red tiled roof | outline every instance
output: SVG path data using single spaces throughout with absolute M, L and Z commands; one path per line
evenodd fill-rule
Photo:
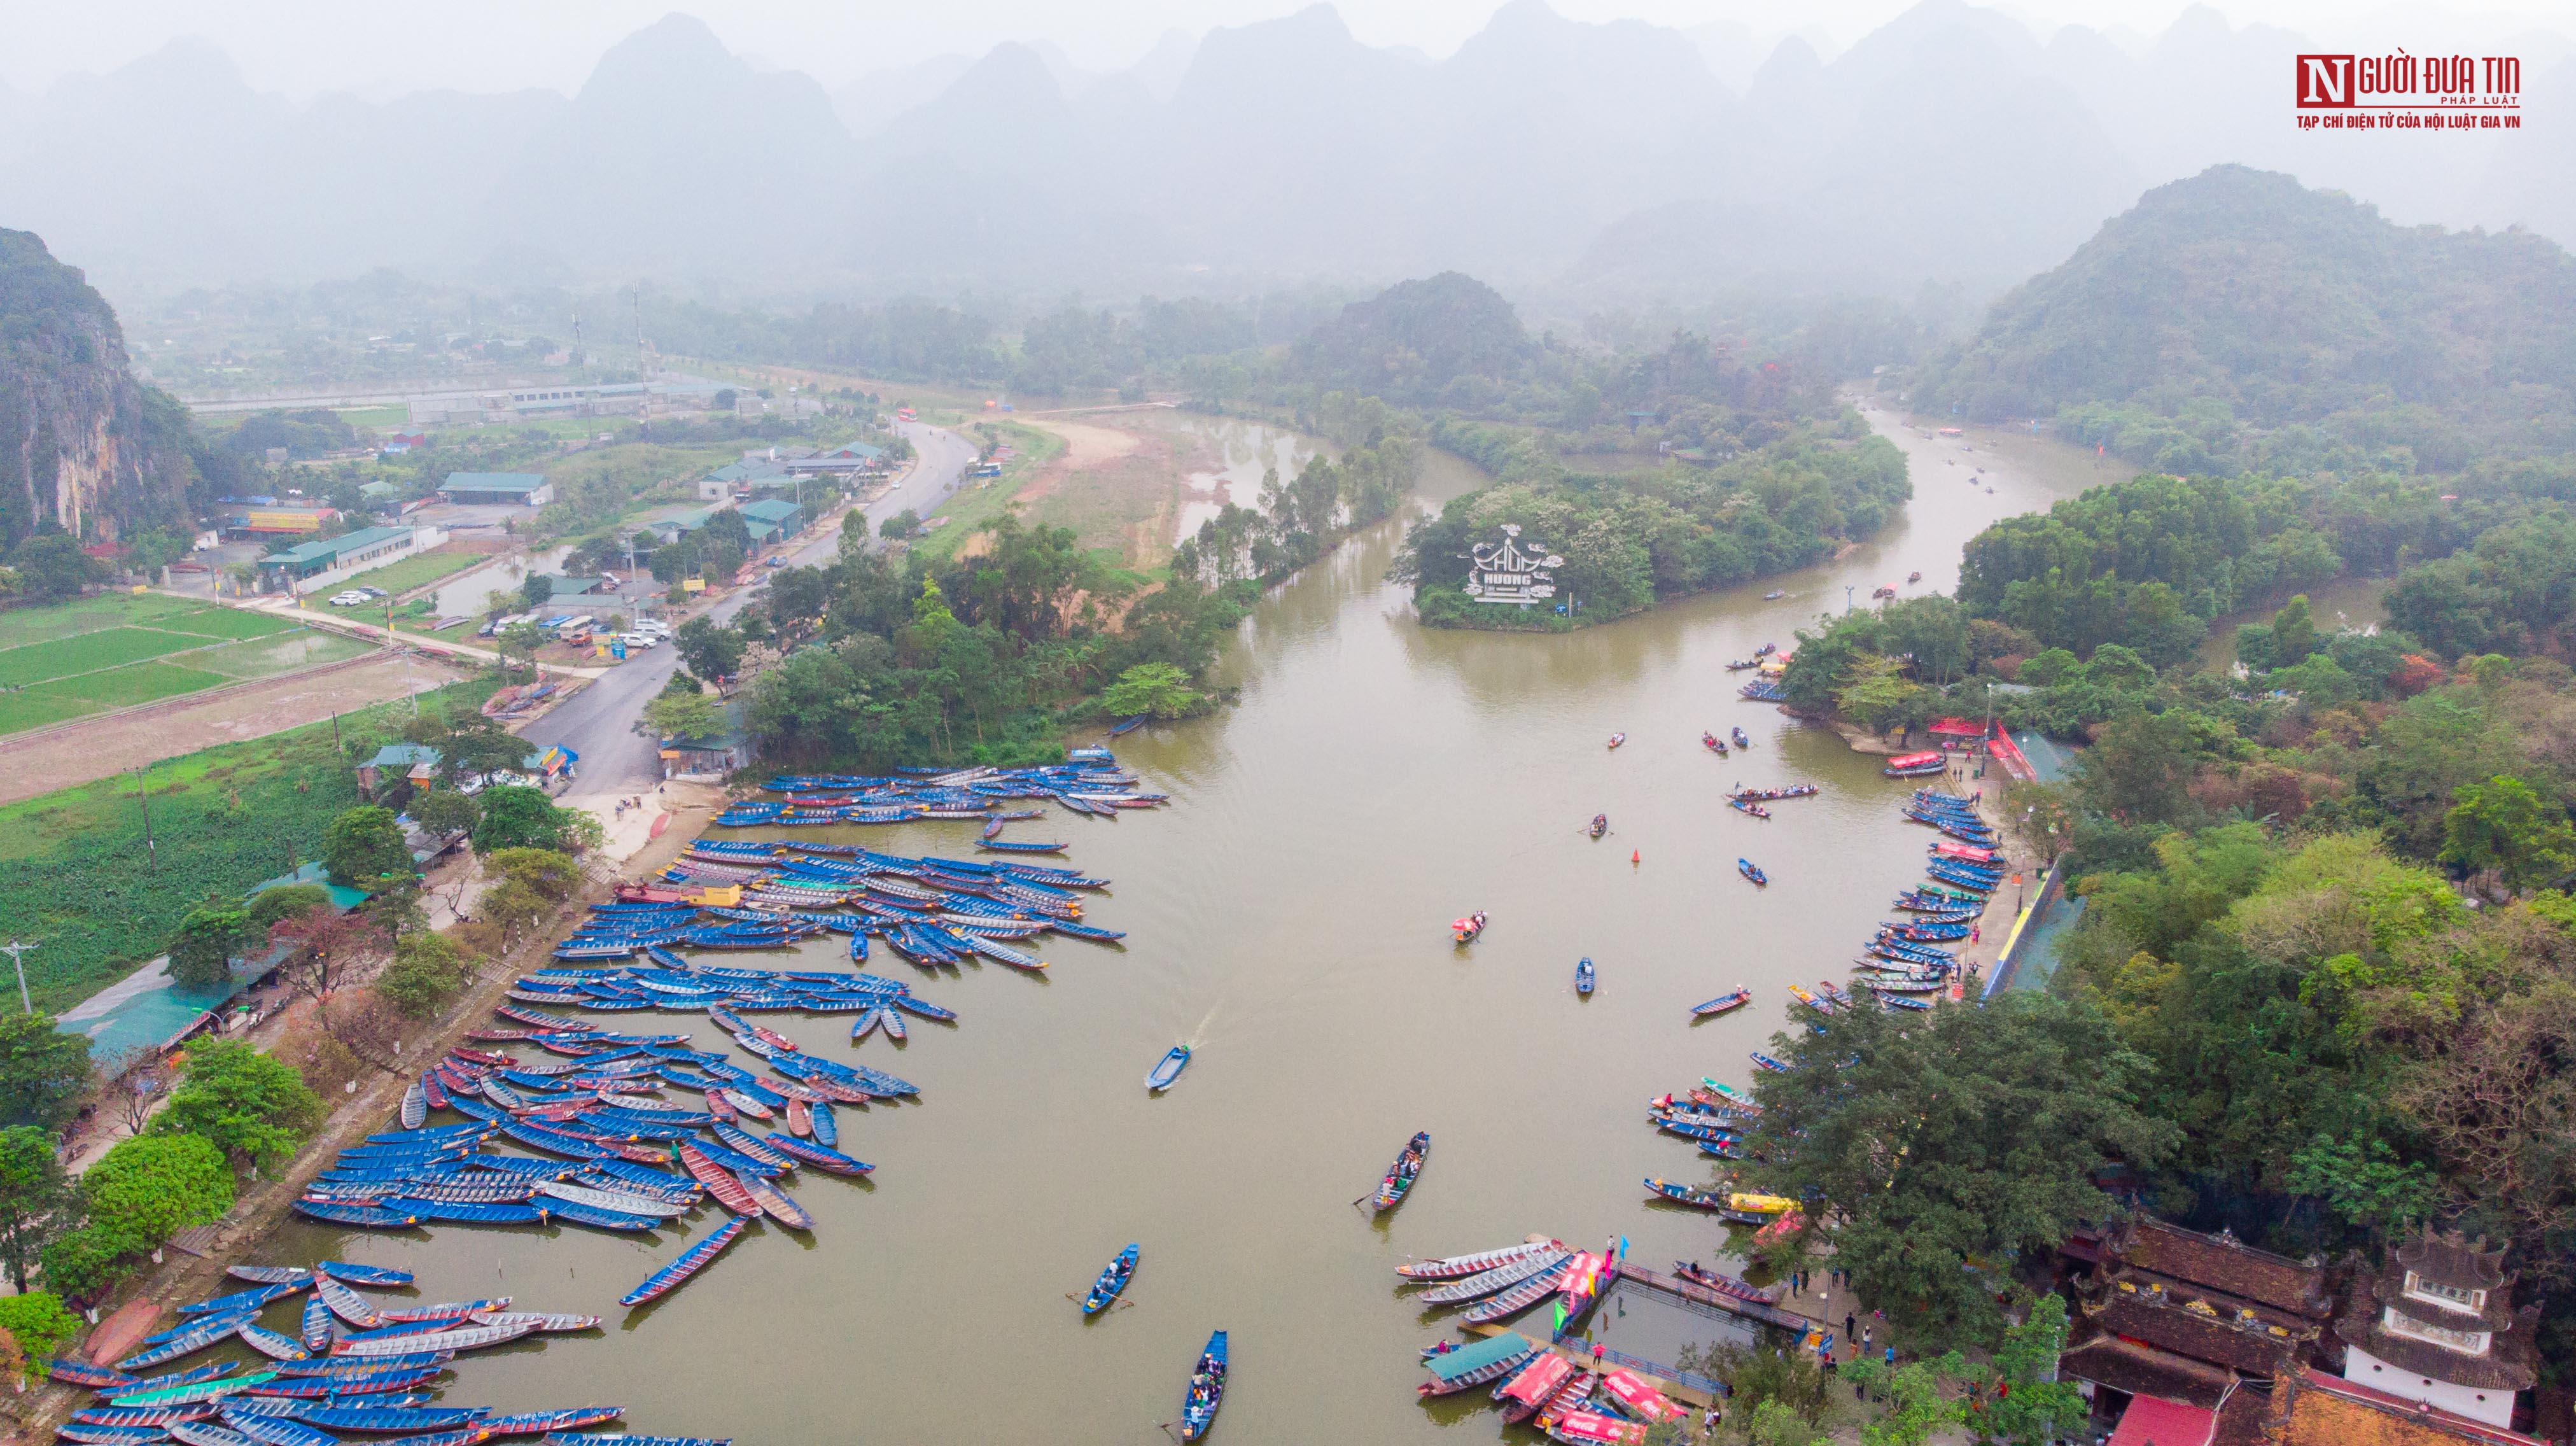
M 2110 1440 L 2109 1446 L 2208 1446 L 2214 1432 L 2215 1413 L 2208 1409 L 2148 1396 L 2134 1397 Z

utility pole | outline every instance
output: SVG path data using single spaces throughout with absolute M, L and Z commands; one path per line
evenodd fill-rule
M 22 1007 L 25 1013 L 32 1015 L 32 1006 L 23 970 L 23 953 L 38 946 L 32 943 L 23 943 L 13 939 L 9 944 L 0 947 L 0 952 L 8 952 L 13 958 L 22 995 Z
M 149 813 L 148 792 L 145 786 L 144 768 L 139 767 L 133 770 L 137 781 L 138 801 L 141 807 L 147 841 L 148 867 L 157 867 L 157 845 L 155 841 Z
M 1846 612 L 1848 613 L 1853 610 L 1853 597 L 1857 587 L 1853 585 L 1846 585 Z

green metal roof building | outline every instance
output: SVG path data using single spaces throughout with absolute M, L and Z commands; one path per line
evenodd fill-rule
M 502 504 L 541 507 L 554 500 L 554 492 L 547 478 L 541 474 L 456 472 L 449 474 L 440 490 L 442 497 L 450 503 L 482 505 Z
M 257 566 L 274 577 L 291 583 L 327 570 L 352 568 L 368 562 L 386 560 L 414 549 L 416 530 L 408 525 L 368 528 L 335 537 L 304 543 L 288 550 L 259 559 Z

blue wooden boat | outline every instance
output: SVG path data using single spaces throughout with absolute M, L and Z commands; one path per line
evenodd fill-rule
M 394 1356 L 380 1356 L 361 1360 L 335 1356 L 302 1363 L 282 1363 L 275 1368 L 280 1377 L 314 1380 L 326 1384 L 384 1380 L 432 1372 L 453 1358 L 449 1352 L 423 1351 Z M 275 1382 L 261 1392 L 272 1393 Z
M 1186 1390 L 1180 1420 L 1180 1439 L 1185 1442 L 1198 1440 L 1206 1436 L 1220 1407 L 1229 1371 L 1229 1345 L 1227 1331 L 1217 1330 L 1212 1334 L 1195 1367 Z
M 774 1134 L 765 1138 L 764 1144 L 800 1163 L 832 1173 L 855 1176 L 872 1172 L 872 1166 L 829 1147 L 797 1140 L 790 1136 Z M 817 1112 L 824 1107 L 815 1105 Z
M 646 1278 L 644 1282 L 621 1299 L 620 1304 L 631 1307 L 649 1302 L 675 1289 L 711 1262 L 747 1228 L 750 1216 L 737 1216 L 728 1220 L 711 1235 L 687 1248 L 675 1260 Z
M 52 1379 L 95 1390 L 129 1389 L 135 1387 L 137 1378 L 129 1374 L 78 1360 L 56 1357 L 47 1363 L 46 1374 Z M 222 1363 L 222 1369 L 230 1370 L 233 1363 Z
M 1748 736 L 1740 726 L 1731 727 L 1731 735 L 1735 745 L 1739 749 L 1749 749 L 1751 744 Z
M 463 1203 L 422 1199 L 417 1197 L 393 1197 L 386 1200 L 386 1208 L 406 1212 L 426 1221 L 504 1225 L 543 1224 L 544 1214 L 533 1206 L 521 1204 L 483 1203 Z
M 1757 1067 L 1769 1072 L 1785 1073 L 1789 1072 L 1789 1067 L 1766 1055 L 1758 1052 L 1753 1052 L 1750 1057 Z
M 1119 718 L 1113 722 L 1108 735 L 1113 738 L 1121 737 L 1145 725 L 1149 720 L 1151 714 L 1137 714 Z
M 885 1034 L 891 1041 L 902 1042 L 908 1038 L 908 1027 L 899 1012 L 888 1010 L 881 1013 L 881 1023 Z
M 889 1001 L 894 1007 L 921 1018 L 944 1022 L 955 1022 L 959 1017 L 954 1011 L 920 1000 L 907 993 L 889 996 Z
M 1383 1212 L 1399 1204 L 1417 1182 L 1427 1158 L 1431 1137 L 1427 1131 L 1419 1131 L 1411 1139 L 1385 1174 L 1371 1201 L 1373 1210 Z
M 1149 1092 L 1158 1093 L 1171 1088 L 1190 1061 L 1193 1051 L 1185 1044 L 1175 1044 L 1147 1075 L 1145 1082 Z
M 404 1229 L 420 1222 L 395 1209 L 357 1204 L 342 1204 L 338 1201 L 295 1201 L 296 1214 L 314 1219 L 323 1219 L 331 1224 L 353 1224 L 364 1229 Z
M 193 1316 L 234 1313 L 243 1310 L 255 1310 L 274 1301 L 299 1292 L 310 1282 L 270 1284 L 177 1307 L 177 1313 L 182 1316 Z
M 491 1408 L 479 1406 L 447 1408 L 391 1408 L 368 1406 L 326 1406 L 306 1409 L 295 1418 L 311 1425 L 328 1430 L 380 1433 L 412 1433 L 461 1427 L 489 1416 Z
M 255 1317 L 256 1311 L 235 1311 L 221 1315 L 183 1321 L 169 1329 L 145 1336 L 133 1343 L 137 1346 L 154 1346 L 207 1327 L 218 1325 L 227 1330 L 233 1325 Z
M 226 1274 L 232 1278 L 259 1284 L 274 1284 L 289 1283 L 302 1285 L 310 1282 L 311 1271 L 301 1267 L 285 1266 L 267 1266 L 243 1264 L 226 1267 Z
M 648 1231 L 664 1223 L 661 1215 L 633 1213 L 601 1207 L 578 1201 L 549 1197 L 536 1207 L 544 1217 L 565 1220 L 595 1228 L 629 1232 Z
M 1139 1258 L 1140 1244 L 1130 1242 L 1103 1270 L 1081 1303 L 1086 1317 L 1109 1307 L 1115 1302 L 1131 1280 Z
M 785 1168 L 794 1162 L 776 1147 L 773 1139 L 721 1121 L 711 1123 L 711 1130 L 722 1144 L 734 1152 L 766 1166 Z M 776 1173 L 776 1168 L 760 1172 L 766 1175 Z
M 148 1378 L 129 1378 L 98 1388 L 112 1395 L 127 1395 L 170 1389 L 223 1378 L 235 1370 L 240 1362 L 222 1361 Z
M 171 1334 L 159 1343 L 115 1363 L 115 1370 L 128 1373 L 188 1354 L 231 1336 L 244 1317 L 220 1317 L 212 1320 L 191 1324 Z
M 837 1148 L 837 1120 L 830 1101 L 816 1101 L 809 1106 L 813 1138 L 820 1145 L 829 1148 Z
M 1737 862 L 1739 873 L 1748 880 L 1758 886 L 1767 885 L 1767 875 L 1759 868 L 1746 859 L 1739 858 Z
M 1729 994 L 1722 995 L 1693 1007 L 1691 1012 L 1696 1017 L 1707 1017 L 1723 1014 L 1748 1003 L 1752 996 L 1750 989 L 1740 986 Z
M 312 1352 L 293 1339 L 246 1321 L 236 1327 L 235 1333 L 242 1341 L 261 1353 L 277 1360 L 295 1361 L 309 1359 Z
M 502 1417 L 492 1417 L 480 1423 L 477 1430 L 463 1434 L 473 1441 L 479 1441 L 491 1435 L 544 1435 L 559 1428 L 600 1424 L 617 1419 L 623 1414 L 621 1406 L 592 1406 L 560 1409 Z M 388 1443 L 388 1446 L 404 1446 L 404 1443 Z
M 1060 853 L 1069 846 L 1064 842 L 1024 841 L 1008 841 L 995 838 L 978 840 L 977 847 L 982 850 L 1020 854 L 1043 854 Z
M 425 1122 L 429 1109 L 429 1103 L 425 1087 L 416 1079 L 408 1088 L 401 1103 L 399 1117 L 402 1125 L 407 1129 L 417 1128 Z
M 223 1421 L 234 1430 L 265 1446 L 338 1446 L 337 1439 L 324 1432 L 287 1418 L 270 1415 L 228 1404 L 221 1412 Z
M 1575 972 L 1575 987 L 1578 994 L 1587 996 L 1593 991 L 1596 980 L 1596 971 L 1593 963 L 1587 956 L 1578 960 Z
M 1714 1188 L 1689 1186 L 1655 1177 L 1648 1177 L 1643 1182 L 1645 1187 L 1659 1196 L 1683 1205 L 1705 1210 L 1720 1211 L 1730 1209 L 1726 1192 Z
M 759 1175 L 746 1171 L 737 1171 L 736 1176 L 743 1189 L 758 1203 L 764 1212 L 788 1229 L 811 1232 L 814 1223 L 810 1214 L 768 1180 Z
M 202 1423 L 173 1421 L 169 1426 L 105 1426 L 81 1424 L 75 1420 L 57 1428 L 56 1435 L 61 1440 L 83 1443 L 95 1443 L 99 1446 L 145 1446 L 150 1443 L 176 1439 L 172 1432 L 184 1426 L 195 1426 Z

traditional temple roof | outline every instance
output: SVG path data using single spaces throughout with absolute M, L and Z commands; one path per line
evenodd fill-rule
M 2326 1289 L 2324 1264 L 2313 1257 L 2303 1262 L 2249 1247 L 2224 1230 L 2212 1237 L 2143 1216 L 2127 1224 L 2106 1245 L 2104 1265 L 2113 1275 L 2129 1276 L 2143 1286 L 2159 1278 L 2183 1289 L 2180 1294 L 2215 1293 L 2318 1322 L 2329 1319 L 2335 1307 Z
M 2313 1325 L 2294 1331 L 2249 1312 L 2225 1317 L 2199 1301 L 2180 1301 L 2159 1289 L 2137 1290 L 2122 1282 L 2099 1303 L 2086 1305 L 2083 1311 L 2093 1324 L 2106 1332 L 2249 1375 L 2270 1376 L 2290 1369 L 2300 1348 L 2314 1340 L 2319 1329 Z
M 2062 1353 L 2059 1364 L 2060 1374 L 2126 1393 L 2186 1402 L 2207 1409 L 2217 1407 L 2235 1380 L 2234 1373 L 2225 1368 L 2141 1343 L 2103 1334 Z
M 2394 1249 L 2395 1272 L 2413 1270 L 2424 1279 L 2495 1292 L 2509 1289 L 2517 1277 L 2503 1268 L 2504 1249 L 2487 1250 L 2484 1235 L 2470 1242 L 2458 1231 L 2436 1232 L 2428 1221 L 2419 1233 Z
M 2427 1223 L 2419 1233 L 2392 1249 L 2383 1268 L 2374 1276 L 2356 1277 L 2335 1326 L 2338 1335 L 2349 1345 L 2414 1375 L 2488 1391 L 2521 1391 L 2537 1382 L 2536 1343 L 2537 1305 L 2516 1311 L 2511 1294 L 2517 1276 L 2503 1267 L 2503 1250 L 2488 1251 L 2484 1236 L 2470 1242 L 2458 1232 L 2437 1232 Z M 2489 1333 L 2485 1352 L 2474 1355 L 2386 1328 L 2387 1312 L 2440 1330 Z M 2408 1294 L 2405 1281 L 2410 1272 L 2425 1284 L 2486 1293 L 2481 1306 Z
M 2392 1303 L 2405 1315 L 2440 1326 L 2443 1314 L 2414 1300 L 2388 1301 L 2381 1295 L 2399 1296 L 2401 1289 L 2376 1279 L 2365 1289 L 2356 1287 L 2335 1329 L 2345 1343 L 2416 1376 L 2487 1391 L 2518 1391 L 2531 1388 L 2538 1379 L 2535 1335 L 2539 1313 L 2538 1306 L 2528 1307 L 2499 1324 L 2474 1322 L 2465 1315 L 2453 1317 L 2452 1329 L 2483 1328 L 2490 1332 L 2487 1352 L 2474 1356 L 2386 1329 L 2380 1307 Z

